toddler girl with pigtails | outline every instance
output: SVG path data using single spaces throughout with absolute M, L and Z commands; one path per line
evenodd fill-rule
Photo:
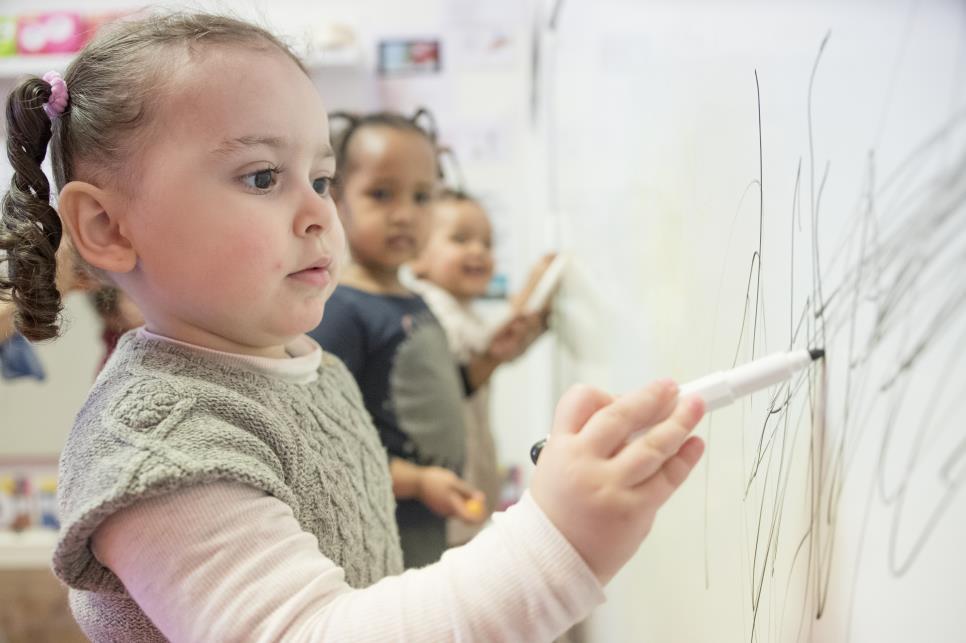
M 356 384 L 343 364 L 304 334 L 318 325 L 347 260 L 344 233 L 329 189 L 336 169 L 323 102 L 298 58 L 267 31 L 241 21 L 212 15 L 175 13 L 125 20 L 92 40 L 59 78 L 28 78 L 16 86 L 7 101 L 7 152 L 14 171 L 0 222 L 0 246 L 5 264 L 0 296 L 16 305 L 16 329 L 35 341 L 58 333 L 59 294 L 55 286 L 56 252 L 67 236 L 88 272 L 125 293 L 143 314 L 144 325 L 123 335 L 81 408 L 61 454 L 58 492 L 62 527 L 53 560 L 54 572 L 70 588 L 70 608 L 92 641 L 550 640 L 603 601 L 602 588 L 638 547 L 659 509 L 701 456 L 701 443 L 688 435 L 702 413 L 700 401 L 678 398 L 673 382 L 659 382 L 620 397 L 578 386 L 561 398 L 546 447 L 524 500 L 466 546 L 447 552 L 439 563 L 404 573 L 387 457 Z M 41 164 L 49 151 L 58 198 L 55 210 Z M 647 438 L 625 443 L 630 433 L 648 427 Z

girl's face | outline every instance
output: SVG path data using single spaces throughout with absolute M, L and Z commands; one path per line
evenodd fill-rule
M 430 208 L 437 181 L 437 168 L 435 152 L 429 140 L 419 133 L 380 125 L 363 127 L 352 136 L 346 154 L 346 178 L 340 194 L 339 210 L 354 261 L 375 275 L 394 275 L 400 266 L 414 258 L 425 244 L 429 230 Z
M 158 96 L 160 104 L 149 143 L 137 159 L 139 182 L 123 200 L 126 232 L 138 256 L 134 271 L 116 277 L 143 312 L 150 331 L 215 349 L 259 355 L 283 356 L 283 345 L 321 322 L 325 302 L 334 288 L 343 261 L 345 238 L 328 188 L 335 169 L 324 106 L 313 84 L 291 59 L 276 50 L 207 46 L 197 60 L 186 61 L 167 94 Z
M 433 205 L 433 229 L 425 249 L 413 267 L 416 273 L 446 290 L 458 299 L 465 301 L 484 295 L 493 273 L 494 265 L 492 253 L 492 232 L 489 220 L 484 210 L 475 202 L 468 200 L 443 199 Z

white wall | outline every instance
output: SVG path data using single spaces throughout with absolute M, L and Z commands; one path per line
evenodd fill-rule
M 556 44 L 555 138 L 562 158 L 554 187 L 562 208 L 557 223 L 593 287 L 566 288 L 564 309 L 601 311 L 589 325 L 599 332 L 565 332 L 576 358 L 562 363 L 565 379 L 579 377 L 624 390 L 665 374 L 687 380 L 773 350 L 821 345 L 828 350 L 826 405 L 817 407 L 823 379 L 799 380 L 788 407 L 770 415 L 773 390 L 715 414 L 698 432 L 710 443 L 705 462 L 662 512 L 639 554 L 608 589 L 610 600 L 593 620 L 597 641 L 962 641 L 966 561 L 960 542 L 966 529 L 963 458 L 966 375 L 963 358 L 966 221 L 966 14 L 960 2 L 825 3 L 644 3 L 574 0 L 566 4 Z M 823 39 L 829 37 L 809 96 L 810 77 Z M 760 84 L 762 160 L 759 148 L 756 70 Z
M 13 456 L 50 457 L 58 454 L 75 415 L 85 400 L 102 353 L 98 320 L 82 295 L 69 295 L 65 304 L 65 333 L 59 341 L 37 344 L 36 349 L 48 377 L 42 383 L 32 379 L 0 380 L 0 459 Z

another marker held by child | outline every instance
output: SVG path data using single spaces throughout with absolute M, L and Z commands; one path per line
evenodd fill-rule
M 522 309 L 525 314 L 532 314 L 542 311 L 546 306 L 550 298 L 557 289 L 564 273 L 568 258 L 562 253 L 556 256 L 543 274 L 526 301 Z

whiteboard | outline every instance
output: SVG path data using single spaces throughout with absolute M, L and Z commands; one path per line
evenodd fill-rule
M 823 346 L 829 355 L 825 367 L 717 413 L 698 430 L 709 444 L 705 460 L 664 510 L 640 552 L 608 590 L 609 600 L 592 621 L 594 641 L 966 641 L 966 494 L 961 493 L 966 473 L 966 327 L 966 5 L 956 2 L 800 3 L 647 3 L 571 0 L 561 6 L 555 30 L 542 37 L 541 120 L 548 173 L 548 221 L 573 258 L 556 311 L 558 334 L 557 387 L 583 379 L 621 392 L 667 374 L 684 381 L 773 351 Z

